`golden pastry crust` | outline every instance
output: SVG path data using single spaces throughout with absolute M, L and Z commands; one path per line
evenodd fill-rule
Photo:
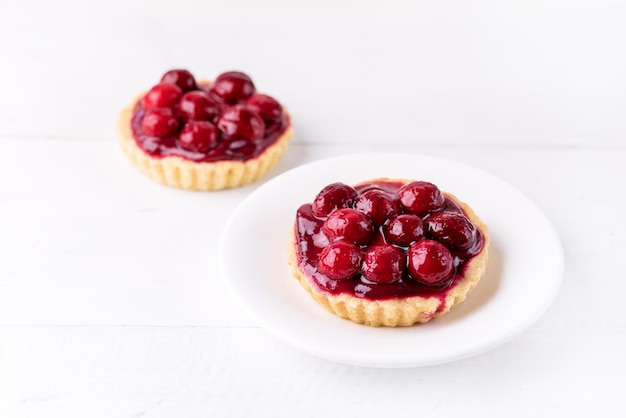
M 294 229 L 291 230 L 288 259 L 293 274 L 312 297 L 329 311 L 344 319 L 348 319 L 356 323 L 377 327 L 381 326 L 390 327 L 411 326 L 418 323 L 424 323 L 436 317 L 442 316 L 464 300 L 476 286 L 485 272 L 488 258 L 488 248 L 490 241 L 487 225 L 475 214 L 472 208 L 449 193 L 443 193 L 459 205 L 463 210 L 465 214 L 482 233 L 485 241 L 482 251 L 466 263 L 465 277 L 447 291 L 446 297 L 443 301 L 437 296 L 416 296 L 403 298 L 380 300 L 372 300 L 360 298 L 349 294 L 334 295 L 320 291 L 318 287 L 311 283 L 311 279 L 299 269 Z
M 144 95 L 141 95 L 120 112 L 117 125 L 118 137 L 122 149 L 134 166 L 139 170 L 153 179 L 165 185 L 184 189 L 200 191 L 208 191 L 239 187 L 258 180 L 274 167 L 281 158 L 294 134 L 291 123 L 280 137 L 257 157 L 243 161 L 225 160 L 213 162 L 196 162 L 175 156 L 153 158 L 141 149 L 133 137 L 131 126 L 131 120 L 136 103 Z

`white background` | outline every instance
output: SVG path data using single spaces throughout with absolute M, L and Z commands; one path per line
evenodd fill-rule
M 434 417 L 619 416 L 626 371 L 626 317 L 623 306 L 626 196 L 623 183 L 626 172 L 626 4 L 615 1 L 407 1 L 271 2 L 145 1 L 49 2 L 33 0 L 0 2 L 0 417 L 286 417 L 427 415 Z M 332 363 L 296 351 L 259 329 L 222 288 L 216 266 L 217 241 L 225 219 L 250 192 L 272 177 L 306 162 L 337 155 L 378 150 L 417 152 L 472 164 L 499 176 L 533 199 L 552 221 L 563 242 L 566 264 L 562 288 L 552 308 L 531 329 L 503 346 L 473 358 L 441 366 L 394 370 L 362 368 Z M 114 128 L 118 110 L 172 67 L 186 67 L 202 78 L 213 78 L 224 70 L 239 69 L 250 73 L 259 88 L 286 103 L 293 115 L 297 135 L 280 164 L 262 181 L 233 191 L 194 193 L 166 188 L 142 176 L 126 161 L 116 142 Z

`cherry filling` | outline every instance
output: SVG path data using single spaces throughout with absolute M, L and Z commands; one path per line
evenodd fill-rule
M 334 183 L 324 188 L 311 203 L 302 205 L 297 211 L 295 226 L 296 247 L 299 267 L 320 290 L 335 295 L 345 293 L 372 300 L 379 300 L 417 296 L 433 296 L 443 300 L 451 287 L 463 279 L 467 263 L 484 248 L 484 237 L 456 203 L 431 183 L 387 181 L 382 180 L 364 183 L 353 187 L 340 183 Z
M 174 69 L 165 73 L 158 84 L 152 87 L 135 106 L 131 120 L 131 128 L 136 144 L 152 157 L 157 158 L 176 156 L 196 162 L 213 162 L 223 160 L 234 160 L 243 161 L 255 158 L 276 142 L 289 126 L 290 120 L 278 102 L 268 95 L 258 94 L 252 80 L 246 74 L 238 72 L 227 72 L 218 76 L 214 83 L 198 83 L 188 70 Z

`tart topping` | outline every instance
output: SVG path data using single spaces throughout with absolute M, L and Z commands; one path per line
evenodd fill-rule
M 437 241 L 425 239 L 419 241 L 411 246 L 408 251 L 408 268 L 409 272 L 414 279 L 429 285 L 434 285 L 439 284 L 451 278 L 454 271 L 453 258 L 447 247 Z
M 358 297 L 381 299 L 418 295 L 442 295 L 454 283 L 462 279 L 466 263 L 483 249 L 485 241 L 482 233 L 464 213 L 462 207 L 450 196 L 446 196 L 434 184 L 422 181 L 406 183 L 393 180 L 377 180 L 352 186 L 341 183 L 333 183 L 323 188 L 315 197 L 312 203 L 302 205 L 297 212 L 296 245 L 298 252 L 298 262 L 304 271 L 318 271 L 311 279 L 323 290 L 335 294 L 347 292 Z
M 219 116 L 216 123 L 218 128 L 224 135 L 251 140 L 255 140 L 260 138 L 264 135 L 265 125 L 263 120 L 257 112 L 249 108 L 242 105 L 237 105 L 228 108 Z
M 357 195 L 357 191 L 352 187 L 342 183 L 334 183 L 325 187 L 315 198 L 312 205 L 312 211 L 314 215 L 322 218 L 328 216 L 334 209 L 351 207 Z
M 197 89 L 196 81 L 192 74 L 188 71 L 183 69 L 175 69 L 168 71 L 163 75 L 161 79 L 161 83 L 167 83 L 176 85 L 184 92 L 192 91 Z
M 160 83 L 151 88 L 146 94 L 143 99 L 143 105 L 144 109 L 149 110 L 160 108 L 169 108 L 173 109 L 178 103 L 183 93 L 181 89 L 176 84 Z
M 232 71 L 224 73 L 217 77 L 211 91 L 211 93 L 226 103 L 233 104 L 246 99 L 251 96 L 257 91 L 250 77 L 242 72 Z
M 348 241 L 341 240 L 332 243 L 325 247 L 322 251 L 319 258 L 318 271 L 333 280 L 347 280 L 351 278 L 359 271 L 361 262 L 361 251 L 358 246 Z
M 400 206 L 399 201 L 387 193 L 379 189 L 371 189 L 358 196 L 354 204 L 354 208 L 368 216 L 369 216 L 375 226 L 380 226 L 392 215 L 400 213 Z
M 273 98 L 264 94 L 256 94 L 245 100 L 245 105 L 249 108 L 256 111 L 264 121 L 270 123 L 280 121 L 283 115 L 283 110 L 281 105 Z
M 141 126 L 145 133 L 152 136 L 166 136 L 173 133 L 179 129 L 179 123 L 172 110 L 168 108 L 155 108 L 157 109 L 148 110 L 142 119 Z
M 257 157 L 282 137 L 290 125 L 289 115 L 284 111 L 280 103 L 270 96 L 256 93 L 256 89 L 250 77 L 240 72 L 229 72 L 219 75 L 213 83 L 206 81 L 198 82 L 188 70 L 174 69 L 163 74 L 159 83 L 153 86 L 135 105 L 131 119 L 131 130 L 137 145 L 153 158 L 176 156 L 196 162 L 214 162 L 224 160 L 244 161 Z M 191 121 L 211 122 L 217 128 L 214 132 L 204 124 L 186 125 Z
M 404 255 L 400 250 L 393 246 L 387 245 L 382 246 L 376 246 L 368 249 L 365 253 L 362 268 L 362 274 L 368 281 L 379 283 L 391 283 L 399 280 L 402 276 L 404 268 Z
M 423 181 L 417 181 L 403 185 L 398 192 L 401 203 L 405 211 L 422 217 L 426 215 L 430 212 L 438 211 L 444 206 L 444 198 L 437 186 L 431 183 Z
M 185 93 L 178 104 L 178 110 L 181 117 L 184 121 L 195 120 L 199 120 L 214 121 L 220 113 L 220 105 L 204 91 L 197 90 Z
M 329 240 L 333 241 L 341 238 L 359 245 L 365 245 L 371 240 L 372 234 L 372 223 L 368 217 L 359 211 L 349 208 L 341 208 L 332 212 L 323 225 L 322 230 Z
M 214 124 L 208 121 L 199 121 L 193 120 L 186 123 L 181 132 L 179 138 L 180 146 L 185 149 L 194 152 L 205 152 L 212 148 L 218 144 L 218 131 Z
M 429 215 L 425 220 L 426 232 L 429 237 L 438 241 L 453 249 L 460 250 L 468 250 L 473 246 L 476 240 L 476 228 L 466 216 L 460 213 L 452 212 L 440 212 Z
M 388 243 L 404 247 L 407 247 L 424 237 L 423 221 L 419 216 L 410 214 L 401 214 L 390 219 L 384 228 L 384 234 Z

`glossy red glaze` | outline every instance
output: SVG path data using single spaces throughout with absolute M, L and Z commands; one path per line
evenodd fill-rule
M 424 237 L 423 220 L 419 216 L 411 214 L 402 214 L 390 218 L 384 227 L 384 235 L 386 239 L 390 244 L 407 247 Z
M 169 118 L 161 121 L 151 115 L 146 122 L 144 118 L 152 112 L 144 108 L 145 96 L 136 103 L 131 120 L 131 130 L 137 145 L 152 158 L 161 158 L 173 156 L 180 157 L 195 162 L 215 162 L 223 160 L 245 161 L 257 157 L 276 142 L 287 129 L 291 122 L 288 114 L 283 112 L 281 118 L 273 122 L 263 121 L 260 117 L 254 118 L 250 132 L 255 136 L 254 140 L 236 134 L 239 130 L 236 126 L 231 129 L 236 135 L 221 135 L 219 143 L 203 152 L 186 149 L 181 145 L 180 137 L 181 131 L 186 121 L 198 118 L 213 121 L 223 112 L 227 111 L 233 106 L 243 106 L 245 99 L 233 104 L 223 103 L 213 106 L 215 100 L 209 97 L 209 105 L 202 99 L 212 87 L 211 83 L 201 83 L 196 86 L 198 90 L 192 90 L 191 99 L 180 106 L 183 97 L 189 98 L 190 92 L 183 96 L 180 88 L 171 83 L 165 90 L 175 94 L 166 93 L 167 100 L 157 94 L 149 102 L 153 105 L 157 104 L 171 110 L 173 119 Z M 189 86 L 191 81 L 183 75 L 172 75 L 164 74 L 163 79 Z M 158 113 L 164 113 L 159 107 L 154 109 Z M 177 103 L 173 98 L 178 97 Z
M 381 190 L 373 189 L 360 194 L 355 201 L 354 208 L 359 211 L 370 217 L 375 226 L 381 226 L 387 219 L 393 215 L 399 214 L 401 210 L 399 200 L 395 197 Z
M 208 121 L 197 121 L 193 120 L 186 123 L 181 132 L 179 138 L 179 142 L 181 147 L 189 151 L 196 152 L 205 152 L 218 145 L 219 137 L 218 131 L 214 124 Z
M 454 263 L 452 255 L 449 249 L 444 245 L 436 241 L 427 239 L 423 239 L 411 245 L 407 252 L 408 268 L 410 275 L 416 280 L 429 285 L 435 285 L 445 282 L 450 279 L 454 271 Z
M 165 83 L 159 83 L 150 89 L 143 98 L 142 102 L 143 106 L 146 110 L 152 110 L 158 108 L 169 108 L 174 109 L 177 105 L 183 93 L 179 87 L 173 84 Z
M 182 69 L 174 69 L 168 71 L 163 75 L 161 79 L 161 83 L 167 83 L 176 85 L 184 92 L 192 91 L 197 89 L 196 81 L 194 77 L 188 70 Z
M 265 123 L 257 112 L 242 105 L 235 105 L 224 110 L 217 119 L 216 124 L 222 134 L 230 137 L 234 137 L 250 141 L 256 140 L 262 138 L 265 130 Z
M 179 122 L 172 110 L 168 108 L 155 108 L 157 109 L 148 110 L 141 122 L 141 127 L 143 131 L 150 135 L 160 137 L 172 134 L 179 129 Z
M 312 211 L 315 216 L 322 217 L 327 217 L 334 209 L 351 207 L 357 195 L 357 191 L 352 187 L 342 183 L 333 183 L 323 188 L 316 196 L 312 204 Z
M 368 249 L 365 253 L 361 270 L 364 278 L 369 281 L 381 284 L 392 283 L 400 279 L 403 273 L 405 264 L 405 258 L 403 253 L 397 248 L 391 245 L 379 245 Z
M 273 98 L 264 94 L 255 94 L 247 99 L 245 102 L 246 106 L 256 111 L 262 118 L 265 122 L 277 122 L 282 118 L 283 114 L 282 106 Z
M 330 244 L 323 249 L 319 257 L 319 263 L 318 268 L 320 272 L 333 280 L 342 281 L 351 279 L 359 270 L 361 262 L 361 251 L 358 246 L 348 241 L 341 240 Z
M 418 181 L 404 184 L 398 192 L 399 198 L 405 212 L 414 214 L 422 217 L 431 212 L 437 211 L 441 209 L 444 203 L 444 198 L 437 186 L 431 183 L 422 181 Z
M 249 76 L 241 72 L 235 71 L 231 71 L 220 74 L 216 79 L 215 82 L 210 91 L 212 95 L 227 103 L 232 104 L 239 103 L 253 95 L 255 93 L 256 89 L 252 81 Z
M 213 122 L 220 115 L 220 105 L 205 92 L 200 90 L 194 90 L 186 93 L 182 96 L 178 104 L 178 111 L 180 116 L 184 121 L 195 120 L 204 120 Z
M 364 214 L 352 208 L 343 208 L 333 211 L 324 223 L 322 229 L 327 238 L 331 241 L 342 239 L 352 242 L 358 245 L 365 245 L 369 243 L 372 237 L 373 227 L 371 220 Z
M 322 230 L 326 216 L 316 216 L 313 211 L 313 205 L 308 203 L 301 206 L 296 213 L 295 230 L 296 251 L 300 270 L 307 275 L 314 286 L 320 291 L 332 294 L 346 293 L 358 297 L 374 300 L 381 300 L 417 296 L 433 296 L 443 300 L 452 286 L 462 279 L 468 261 L 484 248 L 484 238 L 478 229 L 473 245 L 465 250 L 450 250 L 452 258 L 453 270 L 452 274 L 448 279 L 433 285 L 428 285 L 413 278 L 406 267 L 408 246 L 394 245 L 404 260 L 401 277 L 390 283 L 380 284 L 366 278 L 361 269 L 347 280 L 335 280 L 319 270 L 319 259 L 322 252 L 331 242 Z M 358 196 L 371 189 L 379 189 L 397 198 L 399 189 L 404 183 L 392 181 L 377 181 L 360 184 L 354 187 L 357 194 L 347 206 L 351 207 Z M 374 228 L 372 237 L 369 243 L 360 247 L 362 253 L 367 254 L 370 249 L 379 246 L 392 245 L 387 241 L 384 231 L 389 219 L 382 226 Z M 462 209 L 449 198 L 443 195 L 444 202 L 439 211 L 462 213 Z M 366 269 L 375 270 L 367 266 Z

